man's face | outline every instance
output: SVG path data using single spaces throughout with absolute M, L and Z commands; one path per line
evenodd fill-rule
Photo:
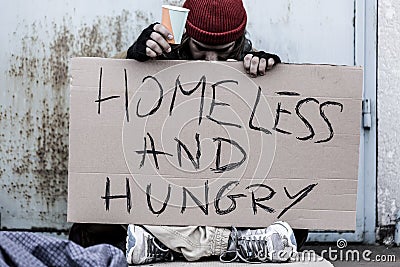
M 189 43 L 189 48 L 191 52 L 193 59 L 197 60 L 218 61 L 223 61 L 228 59 L 234 49 L 235 43 L 234 41 L 226 44 L 218 45 L 208 45 L 200 42 L 190 38 Z

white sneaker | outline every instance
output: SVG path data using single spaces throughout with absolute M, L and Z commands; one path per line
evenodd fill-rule
M 285 262 L 289 260 L 291 256 L 297 253 L 297 245 L 293 230 L 287 222 L 279 221 L 274 223 L 267 228 L 267 233 L 270 237 L 270 242 L 267 242 L 267 248 L 268 252 L 267 257 L 268 261 L 273 262 Z
M 250 263 L 271 262 L 287 262 L 293 254 L 297 252 L 297 246 L 294 234 L 292 228 L 285 222 L 280 221 L 274 223 L 267 228 L 238 230 L 233 228 L 229 241 L 227 251 L 220 256 L 220 260 L 223 262 L 241 261 Z
M 155 262 L 160 261 L 173 261 L 173 254 L 171 250 L 164 246 L 161 242 L 148 232 L 140 226 L 134 225 L 129 225 L 127 230 L 126 251 L 127 264 L 143 264 Z

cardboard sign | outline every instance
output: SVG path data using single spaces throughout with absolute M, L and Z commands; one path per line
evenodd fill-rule
M 74 222 L 123 223 L 170 225 L 200 225 L 261 227 L 278 220 L 285 220 L 297 228 L 355 230 L 355 223 L 361 112 L 362 70 L 356 67 L 317 65 L 302 65 L 280 64 L 263 77 L 251 78 L 244 72 L 242 62 L 160 61 L 138 62 L 130 60 L 91 58 L 73 58 L 72 63 L 72 78 L 70 108 L 70 131 L 68 209 L 68 220 Z

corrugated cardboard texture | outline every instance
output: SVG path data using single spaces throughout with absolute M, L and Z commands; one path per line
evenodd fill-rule
M 131 60 L 88 58 L 73 58 L 71 66 L 72 70 L 70 120 L 68 220 L 75 222 L 130 223 L 143 224 L 239 226 L 265 226 L 276 220 L 287 220 L 294 228 L 355 230 L 355 221 L 361 111 L 362 69 L 355 67 L 316 65 L 298 65 L 280 64 L 263 77 L 251 78 L 245 73 L 241 62 L 153 61 L 142 63 Z

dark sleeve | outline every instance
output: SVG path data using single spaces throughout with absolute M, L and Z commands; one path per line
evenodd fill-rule
M 153 30 L 154 25 L 158 24 L 159 23 L 154 23 L 150 25 L 145 29 L 144 29 L 132 46 L 130 46 L 127 52 L 127 59 L 134 59 L 142 62 L 147 60 L 151 57 L 146 56 L 146 43 L 154 29 Z

